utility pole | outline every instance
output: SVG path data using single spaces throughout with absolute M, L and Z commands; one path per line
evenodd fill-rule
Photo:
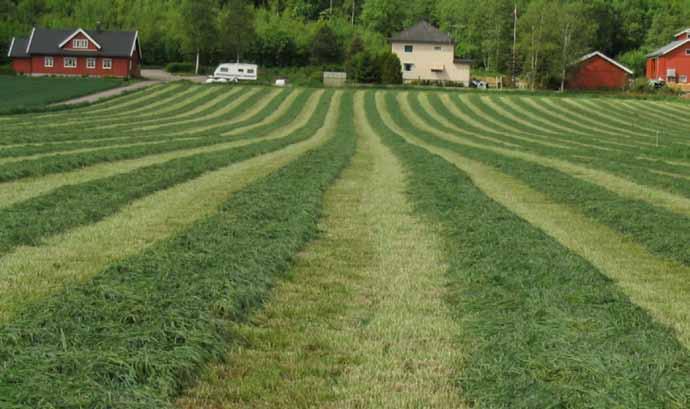
M 512 61 L 512 67 L 511 71 L 512 77 L 512 86 L 515 87 L 516 85 L 516 57 L 517 35 L 518 12 L 517 5 L 517 1 L 514 4 L 514 21 L 513 38 Z
M 333 13 L 333 0 L 330 0 L 329 15 L 329 19 L 332 19 Z
M 357 0 L 352 0 L 352 10 L 351 23 L 354 27 L 355 18 L 356 2 L 356 1 Z

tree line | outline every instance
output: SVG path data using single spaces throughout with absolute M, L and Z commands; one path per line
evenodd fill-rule
M 457 43 L 456 54 L 460 57 L 473 59 L 475 68 L 489 73 L 521 77 L 535 87 L 560 85 L 567 67 L 580 55 L 596 49 L 618 59 L 642 75 L 646 53 L 671 41 L 674 33 L 690 26 L 690 0 L 417 0 L 246 0 L 0 0 L 0 54 L 4 59 L 11 36 L 26 36 L 34 25 L 54 28 L 95 27 L 98 22 L 106 29 L 139 29 L 146 64 L 158 65 L 178 61 L 192 61 L 207 65 L 239 59 L 270 67 L 298 66 L 319 64 L 353 68 L 354 49 L 367 54 L 357 59 L 385 59 L 389 36 L 423 19 L 452 34 Z

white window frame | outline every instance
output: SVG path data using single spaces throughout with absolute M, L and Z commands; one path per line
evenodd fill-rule
M 110 58 L 104 58 L 102 61 L 102 68 L 105 70 L 111 70 L 112 68 L 112 59 Z
M 414 50 L 414 46 L 412 45 L 404 45 L 403 48 L 404 52 L 407 53 L 412 53 Z M 409 52 L 408 50 L 409 47 Z
M 97 63 L 97 59 L 94 57 L 87 57 L 86 60 L 86 68 L 89 69 L 96 69 Z
M 77 68 L 78 62 L 77 58 L 75 57 L 64 57 L 63 60 L 63 64 L 64 68 L 75 69 Z M 73 65 L 71 64 L 68 65 L 68 61 L 73 61 L 74 63 Z
M 53 68 L 54 66 L 54 57 L 52 56 L 45 56 L 44 59 L 44 67 L 47 68 Z
M 88 49 L 88 45 L 89 41 L 86 39 L 73 39 L 72 45 L 74 49 Z
M 679 83 L 686 83 L 688 82 L 688 78 L 687 75 L 679 75 Z

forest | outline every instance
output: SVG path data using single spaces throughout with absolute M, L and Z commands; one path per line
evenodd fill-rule
M 385 53 L 389 35 L 424 19 L 451 33 L 456 40 L 456 56 L 473 59 L 475 70 L 491 74 L 516 75 L 540 86 L 558 83 L 568 65 L 587 52 L 598 50 L 618 59 L 642 75 L 646 53 L 671 41 L 674 33 L 690 26 L 690 0 L 420 0 L 413 2 L 405 0 L 46 0 L 0 0 L 0 58 L 6 59 L 6 51 L 12 36 L 27 36 L 33 26 L 60 28 L 76 27 L 139 30 L 146 65 L 159 65 L 180 61 L 193 62 L 198 53 L 202 64 L 210 65 L 222 61 L 241 59 L 269 67 L 296 67 L 310 65 L 346 66 L 354 53 L 364 50 L 373 56 Z

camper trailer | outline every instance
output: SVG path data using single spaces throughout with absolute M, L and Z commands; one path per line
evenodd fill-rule
M 225 63 L 219 65 L 212 76 L 207 81 L 207 83 L 220 82 L 238 82 L 241 80 L 257 80 L 258 66 L 254 64 L 236 63 Z

